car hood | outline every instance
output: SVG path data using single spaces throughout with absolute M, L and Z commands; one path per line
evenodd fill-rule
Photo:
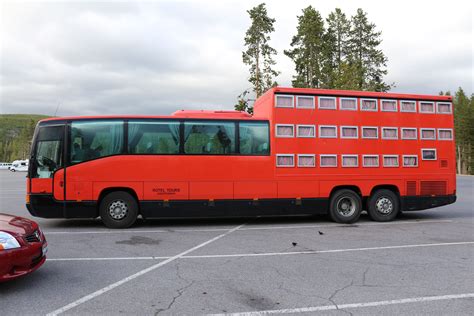
M 18 235 L 30 234 L 34 232 L 34 231 L 39 226 L 35 222 L 25 218 L 21 217 L 4 214 L 0 213 L 0 231 L 4 231 Z

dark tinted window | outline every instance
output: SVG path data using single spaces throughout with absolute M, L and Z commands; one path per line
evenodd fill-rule
M 250 155 L 269 155 L 269 128 L 267 122 L 240 122 L 239 135 L 240 133 L 240 153 Z
M 55 171 L 63 166 L 63 148 L 64 126 L 44 126 L 39 128 L 36 140 L 35 151 L 31 161 L 32 165 L 32 178 L 51 178 L 54 172 Z
M 235 122 L 211 121 L 189 121 L 184 123 L 185 128 L 184 131 L 184 151 L 188 154 L 212 154 L 216 155 L 225 154 L 233 154 L 236 152 L 235 135 Z
M 180 123 L 177 121 L 129 121 L 128 128 L 128 143 L 129 153 L 134 154 L 179 154 L 179 129 Z
M 76 121 L 71 124 L 71 142 L 70 151 L 71 163 L 73 164 L 98 158 L 122 153 L 123 143 L 123 121 Z

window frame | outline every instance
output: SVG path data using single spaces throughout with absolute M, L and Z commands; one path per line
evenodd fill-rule
M 294 168 L 295 166 L 295 154 L 276 154 L 275 165 L 278 168 Z M 293 164 L 291 165 L 279 165 L 278 162 L 278 157 L 292 157 L 293 161 Z
M 340 126 L 340 138 L 343 139 L 359 139 L 359 131 L 358 126 Z M 344 136 L 343 134 L 343 130 L 344 128 L 348 128 L 355 129 L 356 131 L 356 135 L 355 137 L 349 136 Z
M 379 139 L 379 127 L 377 126 L 361 126 L 362 130 L 361 131 L 361 138 L 364 139 Z M 364 129 L 375 129 L 377 133 L 376 137 L 368 137 L 364 136 Z
M 295 106 L 295 97 L 294 95 L 280 94 L 275 94 L 274 105 L 275 108 L 294 108 Z M 278 97 L 291 97 L 292 99 L 292 105 L 290 106 L 279 106 L 278 103 Z
M 380 158 L 378 154 L 370 154 L 366 155 L 362 155 L 362 167 L 367 168 L 376 168 L 380 167 Z M 365 158 L 369 158 L 372 157 L 377 157 L 377 165 L 366 165 L 365 162 Z
M 270 122 L 267 120 L 235 120 L 237 129 L 236 130 L 236 142 L 237 150 L 236 148 L 237 153 L 234 155 L 239 156 L 271 156 L 271 131 Z M 266 125 L 267 129 L 268 150 L 268 154 L 256 154 L 258 153 L 250 154 L 242 154 L 241 151 L 240 130 L 240 123 L 243 123 L 241 122 L 253 124 L 254 123 L 262 123 Z M 183 133 L 184 131 L 184 123 L 183 125 Z
M 436 102 L 436 113 L 438 114 L 442 114 L 449 115 L 453 113 L 453 107 L 452 102 Z M 450 111 L 448 112 L 439 112 L 439 104 L 448 104 L 450 109 Z
M 422 148 L 421 150 L 421 154 L 422 160 L 427 161 L 436 161 L 438 157 L 437 154 L 437 149 L 435 148 Z M 434 158 L 432 159 L 424 158 L 424 152 L 426 151 L 434 151 Z
M 337 139 L 338 137 L 338 132 L 337 125 L 318 125 L 318 134 L 319 138 L 332 139 Z M 335 136 L 322 136 L 321 129 L 322 128 L 326 128 L 324 127 L 334 128 L 335 132 Z
M 181 135 L 181 126 L 182 120 L 174 119 L 167 119 L 163 118 L 163 119 L 131 118 L 125 119 L 125 125 L 126 127 L 124 132 L 126 133 L 125 139 L 126 153 L 128 155 L 153 155 L 158 156 L 177 155 L 186 154 L 181 151 L 182 144 Z M 129 142 L 129 123 L 139 123 L 144 122 L 165 123 L 176 122 L 179 126 L 178 153 L 130 153 Z
M 418 129 L 415 127 L 402 127 L 400 128 L 401 132 L 400 139 L 405 140 L 418 140 Z M 416 134 L 414 138 L 405 138 L 403 135 L 403 131 L 405 130 L 415 130 L 415 134 Z
M 359 166 L 359 155 L 355 154 L 345 154 L 341 155 L 341 167 L 346 168 L 358 168 Z M 355 166 L 352 166 L 344 165 L 344 158 L 347 158 L 345 157 L 351 158 L 355 157 L 357 162 Z
M 419 166 L 419 159 L 418 155 L 402 155 L 402 166 L 408 168 L 415 168 Z M 403 159 L 408 158 L 412 158 L 415 157 L 416 159 L 416 165 L 410 166 L 412 165 L 405 165 L 405 160 Z
M 399 155 L 383 155 L 383 161 L 382 161 L 384 169 L 385 168 L 396 168 L 400 167 L 399 159 Z M 396 157 L 397 161 L 397 165 L 396 166 L 386 165 L 385 162 L 385 158 L 394 158 L 392 157 Z
M 302 168 L 312 168 L 316 167 L 316 155 L 314 154 L 298 154 L 297 157 L 297 167 Z M 313 159 L 313 165 L 311 166 L 306 166 L 300 165 L 300 157 L 312 157 Z
M 337 99 L 336 97 L 326 96 L 318 96 L 318 109 L 325 110 L 337 110 Z M 321 98 L 330 99 L 332 99 L 334 102 L 334 108 L 331 108 L 321 107 Z
M 380 106 L 381 112 L 398 112 L 398 103 L 396 99 L 381 99 L 380 102 Z M 384 102 L 395 102 L 395 110 L 384 110 L 383 106 Z
M 296 137 L 299 138 L 316 138 L 316 125 L 296 124 Z M 314 132 L 314 135 L 312 136 L 303 136 L 299 134 L 299 127 L 312 127 Z
M 436 128 L 420 128 L 420 140 L 437 140 L 437 133 Z M 434 138 L 424 138 L 423 135 L 423 131 L 433 131 Z
M 378 112 L 379 107 L 378 100 L 379 99 L 373 98 L 361 98 L 360 101 L 360 109 L 361 111 L 372 112 Z M 375 109 L 364 109 L 363 106 L 363 102 L 364 100 L 369 101 L 375 101 L 376 107 Z
M 400 100 L 400 112 L 409 113 L 417 113 L 417 109 L 418 109 L 417 105 L 417 101 L 415 100 Z M 403 102 L 413 102 L 415 105 L 415 109 L 413 111 L 405 110 L 403 108 Z
M 344 111 L 357 111 L 358 109 L 358 98 L 343 97 L 339 97 L 339 110 Z M 354 100 L 355 102 L 355 108 L 353 109 L 342 108 L 342 101 L 345 100 Z
M 428 114 L 435 114 L 436 112 L 436 106 L 435 102 L 431 101 L 419 101 L 419 113 Z M 422 108 L 422 103 L 427 103 L 432 105 L 433 106 L 433 110 L 431 111 L 424 111 Z
M 275 137 L 278 138 L 294 138 L 295 136 L 295 125 L 293 124 L 275 124 Z M 283 135 L 279 135 L 278 132 L 278 127 L 291 127 L 292 129 L 292 134 L 291 136 Z
M 337 154 L 319 154 L 320 162 L 319 166 L 322 168 L 336 168 L 338 167 L 338 163 Z M 335 157 L 336 159 L 336 164 L 334 165 L 323 165 L 322 160 L 323 157 Z
M 392 127 L 384 126 L 386 127 L 381 127 L 381 139 L 386 140 L 399 140 L 400 138 L 398 127 Z M 383 134 L 384 129 L 395 129 L 397 131 L 397 135 L 396 138 L 390 138 L 384 137 L 384 132 Z
M 315 97 L 313 96 L 301 95 L 297 95 L 296 97 L 296 101 L 295 108 L 300 109 L 315 109 Z M 299 106 L 299 99 L 302 98 L 311 98 L 312 100 L 312 107 L 305 107 Z
M 438 127 L 437 132 L 435 132 L 437 139 L 437 140 L 442 141 L 450 141 L 454 140 L 454 130 L 450 128 L 439 128 Z M 441 138 L 440 135 L 440 131 L 450 131 L 451 133 L 451 137 L 449 138 Z

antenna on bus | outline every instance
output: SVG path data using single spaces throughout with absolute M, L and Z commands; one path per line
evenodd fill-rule
M 61 104 L 61 102 L 59 101 L 55 111 L 53 117 L 56 117 L 58 111 Z

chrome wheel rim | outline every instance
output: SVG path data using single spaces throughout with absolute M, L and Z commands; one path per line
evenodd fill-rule
M 383 215 L 388 215 L 393 212 L 394 207 L 393 204 L 393 203 L 389 198 L 385 197 L 382 197 L 378 198 L 375 205 L 376 207 L 377 212 L 378 212 Z
M 128 205 L 122 200 L 117 200 L 112 202 L 109 206 L 109 214 L 113 219 L 117 220 L 121 220 L 126 217 L 126 216 L 128 212 Z
M 344 217 L 349 217 L 353 215 L 356 211 L 356 200 L 351 197 L 349 197 L 345 196 L 347 197 L 342 197 L 338 200 L 336 204 L 337 213 Z

